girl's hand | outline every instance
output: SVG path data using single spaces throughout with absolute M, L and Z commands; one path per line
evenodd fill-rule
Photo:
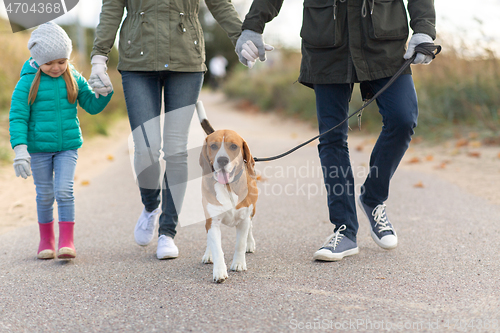
M 27 150 L 27 145 L 18 145 L 14 147 L 15 156 L 13 165 L 16 173 L 16 177 L 20 176 L 25 179 L 29 176 L 31 176 L 30 163 L 31 157 Z

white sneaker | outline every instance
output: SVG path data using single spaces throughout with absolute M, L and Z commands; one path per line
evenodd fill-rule
M 161 211 L 159 207 L 152 212 L 147 212 L 144 208 L 139 218 L 134 230 L 134 234 L 135 240 L 138 245 L 144 246 L 148 245 L 151 241 L 157 224 L 158 216 Z
M 157 258 L 161 260 L 162 259 L 164 259 L 177 258 L 179 253 L 178 249 L 174 242 L 174 240 L 170 237 L 165 235 L 161 235 L 158 240 L 157 251 Z

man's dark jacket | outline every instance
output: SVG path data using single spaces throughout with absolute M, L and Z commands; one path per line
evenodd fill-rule
M 302 59 L 299 82 L 310 86 L 314 84 L 349 83 L 368 81 L 392 76 L 402 66 L 409 32 L 407 10 L 402 0 L 305 0 L 301 33 L 302 41 Z M 432 39 L 436 38 L 434 0 L 408 0 L 409 24 L 414 33 L 423 33 L 429 35 Z M 254 0 L 250 10 L 246 17 L 242 27 L 259 33 L 263 32 L 265 24 L 277 16 L 284 0 Z M 409 67 L 406 73 L 410 73 Z

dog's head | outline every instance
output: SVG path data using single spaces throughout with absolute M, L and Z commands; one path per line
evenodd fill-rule
M 218 183 L 227 184 L 231 183 L 239 178 L 246 167 L 249 176 L 255 176 L 255 172 L 254 168 L 255 162 L 251 154 L 247 144 L 237 133 L 231 130 L 218 130 L 206 137 L 200 156 L 200 164 L 203 170 L 203 175 L 213 173 L 213 177 Z

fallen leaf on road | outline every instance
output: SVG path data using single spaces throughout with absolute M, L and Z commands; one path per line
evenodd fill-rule
M 114 156 L 112 155 L 107 155 L 107 160 L 110 161 L 114 161 Z
M 474 140 L 476 141 L 471 141 L 470 144 L 470 146 L 474 148 L 478 148 L 482 146 L 482 145 L 481 141 L 480 141 Z
M 458 147 L 456 148 L 467 146 L 469 142 L 468 141 L 467 139 L 461 139 L 456 142 L 455 147 Z
M 82 186 L 86 186 L 90 185 L 90 182 L 87 180 L 83 180 L 81 183 Z
M 444 162 L 440 164 L 435 167 L 437 169 L 445 169 L 447 164 L 448 163 L 444 163 Z
M 433 161 L 434 158 L 433 155 L 427 155 L 425 159 L 427 160 L 425 161 Z
M 414 188 L 424 188 L 424 185 L 421 181 L 413 185 Z
M 467 155 L 467 156 L 472 157 L 479 158 L 481 154 L 479 153 L 481 152 L 469 152 Z
M 357 151 L 361 152 L 362 151 L 364 147 L 362 145 L 358 145 L 356 148 L 356 152 Z
M 408 162 L 408 163 L 412 164 L 419 163 L 421 162 L 420 158 L 416 157 L 411 158 Z

